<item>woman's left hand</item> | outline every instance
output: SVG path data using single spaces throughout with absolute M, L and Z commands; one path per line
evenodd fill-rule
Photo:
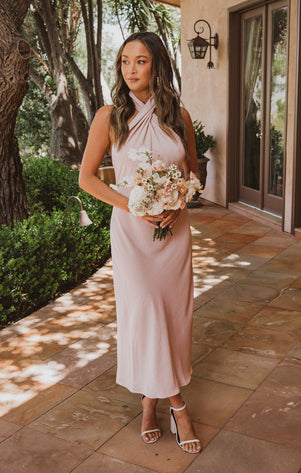
M 162 228 L 166 228 L 168 226 L 171 228 L 177 221 L 179 217 L 181 210 L 182 209 L 178 209 L 176 210 L 172 210 L 164 211 L 163 216 L 163 218 L 160 224 L 161 229 Z

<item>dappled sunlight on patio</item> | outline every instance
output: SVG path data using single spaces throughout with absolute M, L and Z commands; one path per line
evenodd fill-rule
M 182 389 L 197 430 L 204 447 L 213 444 L 215 435 L 239 433 L 246 439 L 254 436 L 268 442 L 271 434 L 274 440 L 290 448 L 301 447 L 300 412 L 298 399 L 301 359 L 301 280 L 300 241 L 216 206 L 205 205 L 200 209 L 190 209 L 193 251 L 194 303 L 192 357 L 193 375 L 190 385 Z M 193 460 L 181 453 L 167 429 L 161 442 L 164 449 L 144 447 L 137 432 L 141 411 L 141 397 L 116 384 L 116 312 L 112 276 L 112 265 L 110 260 L 84 283 L 27 317 L 0 332 L 0 425 L 2 432 L 0 439 L 0 455 L 8 442 L 13 446 L 31 439 L 39 440 L 46 449 L 49 442 L 57 449 L 62 441 L 67 451 L 86 447 L 85 460 L 79 473 L 90 471 L 87 465 L 110 458 L 119 464 L 136 465 L 143 472 L 153 470 L 157 455 L 176 464 L 178 473 L 184 471 Z M 160 425 L 167 428 L 168 403 L 160 400 L 159 411 Z M 276 412 L 280 415 L 279 434 L 274 434 L 272 412 Z M 291 404 L 282 402 L 283 392 L 292 394 Z M 250 416 L 246 401 L 251 402 L 255 417 Z M 267 421 L 267 434 L 262 435 L 262 421 Z M 137 456 L 136 444 L 139 440 L 142 454 Z M 17 462 L 22 464 L 24 453 Z M 73 465 L 67 472 L 75 471 Z M 271 391 L 274 397 L 269 401 Z

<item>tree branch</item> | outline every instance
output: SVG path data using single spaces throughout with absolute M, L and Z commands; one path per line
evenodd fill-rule
M 31 66 L 29 66 L 29 70 L 30 76 L 36 85 L 41 91 L 44 95 L 46 99 L 50 106 L 52 104 L 56 97 L 54 93 L 52 92 L 51 88 L 46 85 L 44 81 L 44 78 Z

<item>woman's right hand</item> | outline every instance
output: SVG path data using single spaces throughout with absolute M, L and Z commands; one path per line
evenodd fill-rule
M 152 226 L 152 227 L 156 227 L 158 222 L 160 222 L 163 220 L 164 216 L 163 212 L 162 214 L 158 215 L 147 215 L 149 214 L 139 217 L 138 218 L 142 219 L 144 222 Z

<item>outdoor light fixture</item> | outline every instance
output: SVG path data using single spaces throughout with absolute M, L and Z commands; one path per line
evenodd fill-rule
M 197 20 L 194 25 L 194 30 L 197 34 L 196 37 L 188 41 L 188 47 L 190 51 L 191 57 L 194 59 L 204 59 L 209 46 L 209 61 L 207 67 L 210 69 L 214 68 L 214 65 L 211 59 L 211 49 L 213 46 L 216 50 L 218 47 L 218 36 L 217 32 L 213 37 L 211 31 L 211 27 L 209 23 L 205 20 Z M 199 35 L 204 32 L 205 27 L 201 25 L 197 30 L 197 24 L 205 23 L 209 30 L 209 38 L 205 39 Z
M 87 211 L 84 211 L 82 203 L 80 199 L 76 196 L 70 196 L 67 201 L 67 208 L 69 217 L 71 222 L 72 229 L 73 231 L 74 227 L 71 217 L 71 215 L 69 207 L 69 200 L 73 198 L 79 201 L 81 208 L 80 213 L 80 217 L 79 226 L 87 226 L 93 223 L 88 216 L 86 212 Z

